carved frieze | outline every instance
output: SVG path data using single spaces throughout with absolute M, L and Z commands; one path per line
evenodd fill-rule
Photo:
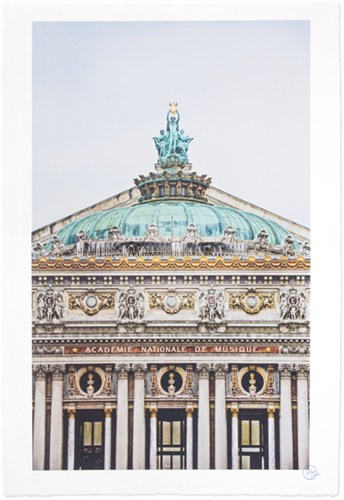
M 304 293 L 292 288 L 286 293 L 282 293 L 280 299 L 280 314 L 282 320 L 287 321 L 305 320 L 306 316 L 306 297 Z
M 200 312 L 199 316 L 203 322 L 215 323 L 222 322 L 224 315 L 224 295 L 222 292 L 218 292 L 214 289 L 211 289 L 206 292 L 202 292 L 199 298 L 200 308 Z
M 64 306 L 62 293 L 55 291 L 50 287 L 44 292 L 38 293 L 37 300 L 37 313 L 39 321 L 46 321 L 50 322 L 54 320 L 59 321 L 62 319 Z
M 244 310 L 247 314 L 255 314 L 259 313 L 263 309 L 271 309 L 275 307 L 275 298 L 273 294 L 264 294 L 256 292 L 254 289 L 249 289 L 246 293 L 242 294 L 229 294 L 229 309 L 240 309 Z
M 128 322 L 126 321 L 133 322 L 142 321 L 144 314 L 144 296 L 141 292 L 137 292 L 134 288 L 129 288 L 126 292 L 122 292 L 119 297 L 119 320 L 121 321 Z
M 82 309 L 86 314 L 91 315 L 97 314 L 101 309 L 114 309 L 114 295 L 109 293 L 105 294 L 100 294 L 95 291 L 91 290 L 83 294 L 70 294 L 68 298 L 68 306 L 70 310 L 75 310 Z
M 180 294 L 176 290 L 172 289 L 165 293 L 154 293 L 149 295 L 149 305 L 150 309 L 161 309 L 170 314 L 174 314 L 178 312 L 182 309 L 195 309 L 195 298 L 194 294 L 190 293 Z

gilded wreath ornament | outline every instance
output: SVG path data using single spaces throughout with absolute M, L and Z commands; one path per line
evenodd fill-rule
M 114 294 L 100 294 L 94 291 L 89 291 L 83 294 L 70 294 L 68 298 L 68 306 L 70 310 L 76 310 L 81 309 L 85 313 L 89 315 L 94 315 L 98 313 L 101 309 L 114 309 Z
M 195 309 L 195 295 L 191 293 L 180 294 L 175 290 L 172 289 L 167 292 L 162 294 L 158 293 L 154 293 L 149 295 L 149 309 L 160 309 L 164 310 L 167 314 L 173 314 L 177 313 L 182 309 Z
M 263 309 L 271 309 L 275 307 L 275 299 L 274 294 L 264 294 L 256 292 L 254 289 L 249 289 L 246 293 L 242 294 L 229 294 L 229 309 L 240 309 L 244 310 L 247 314 L 255 314 L 259 313 Z

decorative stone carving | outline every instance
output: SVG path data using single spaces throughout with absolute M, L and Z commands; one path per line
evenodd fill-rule
M 144 314 L 144 295 L 140 292 L 136 292 L 136 289 L 130 288 L 125 292 L 121 293 L 119 297 L 119 320 L 132 322 L 133 321 L 142 321 Z
M 143 240 L 147 242 L 152 242 L 165 241 L 163 237 L 160 234 L 157 226 L 153 224 L 150 224 L 148 227 L 146 232 L 144 236 L 143 235 Z
M 74 365 L 70 365 L 69 368 L 69 395 L 70 397 L 74 397 L 76 392 L 76 382 L 75 371 L 76 373 L 75 367 Z
M 220 242 L 229 243 L 233 243 L 237 241 L 236 234 L 235 230 L 230 226 L 228 226 L 223 232 L 223 233 L 220 239 Z
M 55 365 L 50 365 L 50 370 L 52 373 L 53 378 L 58 379 L 63 379 L 64 374 L 65 370 L 65 365 L 61 365 L 57 364 Z
M 273 396 L 274 394 L 274 367 L 273 365 L 269 365 L 268 368 L 268 392 L 269 396 Z
M 280 311 L 281 319 L 286 321 L 289 320 L 293 321 L 300 320 L 305 320 L 306 316 L 306 297 L 304 293 L 292 288 L 286 293 L 282 293 L 280 299 Z
M 101 309 L 114 309 L 114 294 L 100 294 L 93 290 L 90 290 L 83 294 L 72 294 L 68 296 L 68 306 L 70 310 L 75 310 L 79 309 L 83 310 L 86 314 L 91 315 L 97 314 Z
M 249 384 L 250 382 L 249 391 L 249 396 L 252 397 L 256 397 L 256 380 L 254 378 L 254 373 L 250 373 L 250 377 Z
M 81 242 L 83 242 L 91 239 L 89 235 L 86 231 L 82 230 L 75 236 L 79 239 L 76 241 Z
M 168 393 L 169 397 L 174 397 L 175 395 L 175 385 L 174 374 L 172 373 L 169 374 L 169 378 Z
M 147 365 L 145 364 L 134 364 L 132 365 L 132 369 L 134 372 L 135 378 L 143 378 L 144 380 L 147 370 Z
M 305 258 L 309 258 L 310 256 L 311 247 L 309 243 L 310 242 L 304 242 L 301 247 L 301 255 Z
M 112 241 L 120 242 L 125 240 L 125 238 L 121 231 L 117 226 L 113 226 L 109 231 L 109 239 Z
M 38 293 L 37 300 L 37 313 L 39 321 L 46 321 L 50 322 L 54 320 L 59 321 L 62 319 L 63 313 L 63 297 L 61 293 L 55 291 L 50 287 L 44 292 Z
M 33 365 L 33 372 L 35 376 L 36 380 L 39 379 L 45 379 L 46 375 L 47 372 L 50 371 L 48 365 Z
M 295 369 L 297 377 L 298 378 L 300 379 L 303 378 L 307 379 L 308 378 L 309 370 L 309 366 L 305 365 L 295 365 Z
M 63 354 L 63 347 L 57 346 L 34 346 L 32 350 L 32 354 Z
M 221 364 L 221 363 L 219 364 L 215 364 L 214 367 L 215 374 L 215 378 L 225 378 L 226 374 L 226 373 L 228 369 L 226 364 Z
M 128 364 L 116 364 L 115 369 L 115 370 L 117 373 L 117 377 L 120 378 L 124 378 L 128 377 L 128 373 L 130 369 L 130 365 Z
M 238 368 L 236 364 L 232 364 L 231 367 L 231 384 L 232 396 L 234 396 L 234 397 L 238 395 Z
M 222 292 L 218 292 L 214 289 L 210 289 L 207 293 L 203 292 L 200 295 L 199 300 L 200 308 L 200 312 L 199 316 L 203 322 L 217 323 L 222 321 L 224 317 L 224 295 Z
M 211 369 L 211 365 L 207 364 L 197 364 L 197 370 L 199 379 L 200 378 L 207 378 L 209 377 L 209 373 Z
M 281 253 L 285 256 L 293 256 L 295 255 L 295 251 L 293 247 L 294 242 L 293 238 L 289 235 L 287 235 L 284 239 L 281 246 Z
M 283 354 L 308 354 L 309 352 L 309 347 L 305 345 L 297 345 L 291 346 L 289 345 L 280 347 L 280 353 Z
M 291 365 L 285 364 L 281 364 L 283 365 L 278 365 L 278 370 L 280 374 L 280 377 L 285 378 L 289 378 L 291 377 L 291 373 L 293 366 Z
M 154 364 L 152 364 L 150 369 L 150 373 L 151 391 L 151 395 L 152 397 L 156 397 L 157 393 L 157 366 Z
M 188 396 L 192 396 L 193 394 L 193 367 L 190 363 L 188 366 L 187 364 L 186 388 L 186 392 Z
M 244 294 L 229 294 L 229 309 L 243 309 L 246 313 L 251 314 L 255 314 L 259 313 L 263 309 L 270 309 L 275 307 L 275 298 L 273 294 L 264 294 L 256 292 L 254 289 L 250 289 Z
M 110 397 L 111 396 L 112 388 L 112 365 L 106 365 L 105 370 L 105 375 L 106 379 L 105 384 L 105 388 L 106 396 Z
M 201 236 L 199 235 L 197 227 L 193 224 L 189 224 L 186 229 L 185 235 L 181 238 L 181 241 L 188 243 L 194 243 L 201 242 L 202 240 Z
M 87 397 L 90 398 L 94 396 L 94 381 L 93 379 L 94 377 L 92 373 L 90 373 L 88 374 L 87 387 Z
M 269 237 L 265 230 L 262 230 L 257 233 L 254 241 L 252 242 L 248 242 L 248 245 L 249 249 L 259 251 L 269 251 L 272 249 L 272 245 L 270 244 L 268 239 Z
M 33 252 L 32 257 L 40 259 L 38 258 L 40 258 L 44 256 L 45 249 L 45 245 L 44 245 L 39 242 L 35 244 L 35 245 L 32 249 Z
M 173 314 L 177 313 L 182 309 L 194 309 L 195 305 L 195 297 L 193 293 L 179 294 L 175 289 L 170 289 L 169 291 L 163 294 L 155 293 L 149 295 L 149 305 L 150 309 L 163 309 L 166 313 Z

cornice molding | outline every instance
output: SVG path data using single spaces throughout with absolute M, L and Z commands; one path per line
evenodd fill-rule
M 88 258 L 88 260 L 80 260 L 77 256 L 67 261 L 62 257 L 58 257 L 53 260 L 49 260 L 44 257 L 32 262 L 32 271 L 51 270 L 84 270 L 88 271 L 121 270 L 181 270 L 188 269 L 192 270 L 205 269 L 243 269 L 241 270 L 256 269 L 272 270 L 279 269 L 310 269 L 310 260 L 306 260 L 301 256 L 292 261 L 284 256 L 277 260 L 275 260 L 268 256 L 263 259 L 257 259 L 252 256 L 245 260 L 241 260 L 237 257 L 234 257 L 230 260 L 226 260 L 221 257 L 217 257 L 214 261 L 210 261 L 206 256 L 193 261 L 191 257 L 186 257 L 182 260 L 178 260 L 174 257 L 170 257 L 165 261 L 161 261 L 159 257 L 154 257 L 149 261 L 139 256 L 134 262 L 123 256 L 118 262 L 107 257 L 102 260 L 98 260 L 93 257 Z

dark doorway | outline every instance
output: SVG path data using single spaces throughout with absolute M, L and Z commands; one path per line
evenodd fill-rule
M 158 469 L 186 469 L 186 415 L 185 410 L 180 410 L 176 409 L 170 410 L 159 409 L 158 414 L 158 422 L 157 451 L 158 463 L 157 465 Z
M 267 438 L 267 420 L 266 411 L 262 412 L 252 412 L 239 410 L 239 467 L 241 469 L 268 469 L 268 457 L 267 453 L 268 447 Z
M 91 470 L 104 469 L 104 411 L 88 410 L 90 411 L 77 411 L 76 418 L 76 441 L 75 468 L 82 470 Z

